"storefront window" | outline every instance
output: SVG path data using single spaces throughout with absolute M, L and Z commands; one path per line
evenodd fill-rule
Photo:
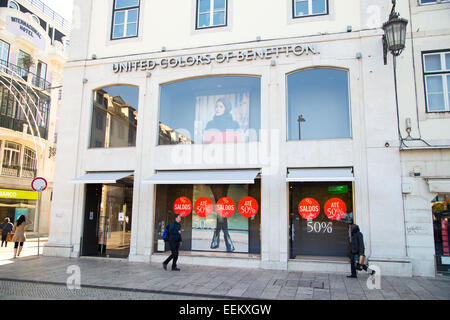
M 433 224 L 434 230 L 435 250 L 436 264 L 438 272 L 446 273 L 450 273 L 450 253 L 449 246 L 448 227 L 450 220 L 450 194 L 444 194 L 436 197 L 432 202 Z
M 131 86 L 120 85 L 109 87 L 94 91 L 93 113 L 92 118 L 90 148 L 131 147 L 136 145 L 136 136 L 138 113 L 138 104 L 139 88 Z
M 186 80 L 161 86 L 161 94 L 159 118 L 159 145 L 180 144 L 223 143 L 257 141 L 260 127 L 261 109 L 260 78 L 245 76 L 221 76 L 219 77 L 210 77 Z
M 22 215 L 24 215 L 33 222 L 35 218 L 35 212 L 37 201 L 37 192 L 27 191 L 22 190 L 0 189 L 0 223 L 4 222 L 5 218 L 9 218 L 11 223 L 13 223 Z M 34 223 L 26 227 L 26 231 L 34 231 Z
M 353 222 L 353 194 L 351 182 L 295 182 L 289 184 L 290 218 L 290 255 L 292 259 L 307 257 L 347 257 L 349 250 L 349 224 Z
M 338 139 L 351 137 L 348 76 L 348 72 L 344 70 L 327 68 L 319 68 L 300 71 L 287 75 L 288 126 L 288 140 Z
M 184 231 L 182 235 L 183 241 L 181 251 L 223 252 L 230 253 L 260 254 L 260 182 L 256 179 L 255 184 L 243 185 L 157 185 L 155 239 L 154 247 L 156 252 L 163 252 L 169 249 L 162 239 L 163 230 L 167 224 L 173 222 L 177 213 L 183 217 L 181 224 Z

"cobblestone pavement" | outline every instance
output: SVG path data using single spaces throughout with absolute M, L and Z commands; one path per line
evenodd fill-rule
M 138 263 L 111 259 L 81 258 L 62 258 L 39 256 L 32 253 L 11 260 L 12 249 L 0 248 L 0 300 L 9 297 L 27 297 L 27 289 L 35 293 L 43 290 L 41 297 L 52 299 L 59 297 L 66 299 L 82 299 L 87 296 L 96 299 L 110 297 L 114 299 L 157 299 L 189 299 L 194 296 L 198 299 L 272 299 L 295 300 L 450 300 L 450 278 L 441 276 L 434 278 L 380 276 L 380 289 L 370 289 L 367 283 L 368 277 L 367 273 L 360 273 L 357 279 L 350 279 L 344 274 L 321 273 L 235 268 L 216 266 L 181 265 L 181 272 L 164 271 L 161 264 Z M 72 284 L 79 280 L 82 291 L 71 291 L 66 288 L 67 283 Z M 33 246 L 28 242 L 29 248 Z

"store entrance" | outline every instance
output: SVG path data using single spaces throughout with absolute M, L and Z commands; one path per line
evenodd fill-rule
M 448 228 L 450 217 L 450 194 L 443 194 L 437 196 L 432 202 L 433 226 L 434 232 L 435 248 L 435 252 L 436 266 L 437 272 L 446 275 L 450 275 L 450 253 L 448 235 Z
M 127 258 L 129 254 L 131 234 L 132 202 L 133 190 L 132 178 L 131 181 L 125 181 L 113 185 L 91 184 L 86 184 L 86 194 L 84 228 L 82 250 L 82 256 L 99 256 L 117 258 Z

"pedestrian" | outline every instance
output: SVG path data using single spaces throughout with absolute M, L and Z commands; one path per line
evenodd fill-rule
M 4 243 L 5 244 L 5 248 L 7 247 L 7 243 L 6 238 L 7 240 L 7 235 L 11 232 L 13 228 L 13 224 L 11 223 L 9 218 L 7 216 L 4 221 L 0 226 L 1 232 L 1 246 L 2 248 Z
M 15 243 L 14 246 L 14 258 L 16 258 L 16 256 L 20 256 L 21 251 L 22 251 L 24 243 L 26 240 L 25 232 L 25 228 L 32 223 L 25 215 L 21 215 L 14 224 L 13 230 L 14 234 L 12 241 Z
M 350 226 L 351 236 L 350 234 L 351 254 L 350 258 L 351 270 L 351 275 L 347 278 L 357 278 L 357 274 L 356 265 L 359 261 L 360 255 L 364 255 L 365 249 L 364 245 L 363 234 L 361 233 L 358 225 L 352 223 Z M 362 265 L 362 268 L 369 273 L 367 265 Z M 373 269 L 370 274 L 374 276 L 375 272 Z
M 177 267 L 177 263 L 179 251 L 179 248 L 182 244 L 182 239 L 181 234 L 182 232 L 180 223 L 181 221 L 181 216 L 177 215 L 174 222 L 173 222 L 167 226 L 168 230 L 168 240 L 171 252 L 171 254 L 163 263 L 163 267 L 166 271 L 168 263 L 172 260 L 172 271 L 181 271 Z

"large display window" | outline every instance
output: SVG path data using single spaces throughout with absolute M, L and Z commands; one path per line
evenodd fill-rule
M 349 251 L 349 226 L 353 221 L 353 191 L 351 182 L 294 182 L 289 184 L 290 218 L 290 255 L 291 259 L 308 257 L 348 257 Z
M 172 223 L 177 214 L 182 216 L 181 226 L 183 230 L 182 236 L 183 242 L 180 251 L 212 252 L 218 252 L 238 254 L 260 254 L 260 182 L 257 178 L 253 184 L 185 185 L 158 185 L 156 195 L 155 235 L 154 252 L 163 252 L 169 249 L 164 243 L 162 236 L 163 232 L 168 223 Z
M 260 78 L 247 76 L 216 76 L 211 77 L 191 79 L 168 84 L 161 86 L 159 118 L 159 145 L 176 144 L 227 143 L 257 141 L 260 127 L 260 117 L 261 99 Z
M 448 229 L 450 214 L 450 194 L 443 194 L 437 196 L 432 202 L 433 226 L 434 231 L 435 253 L 437 271 L 441 273 L 450 274 L 450 253 L 449 244 Z

